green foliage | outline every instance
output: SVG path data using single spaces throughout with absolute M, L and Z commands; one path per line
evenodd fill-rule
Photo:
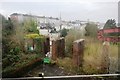
M 19 56 L 18 57 L 14 56 L 13 57 L 11 55 L 9 55 L 9 58 L 5 58 L 5 59 L 3 59 L 3 62 L 4 64 L 2 64 L 2 67 L 4 67 L 2 68 L 3 70 L 2 70 L 2 73 L 4 73 L 4 76 L 6 74 L 6 75 L 9 74 L 23 67 L 24 67 L 32 63 L 31 62 L 33 62 L 33 60 L 35 60 L 40 58 L 40 55 L 39 54 L 28 54 L 28 55 L 23 55 L 22 59 L 21 58 L 18 58 Z M 13 59 L 13 58 L 17 58 L 19 60 Z M 25 59 L 23 59 L 24 57 L 27 57 Z M 17 62 L 13 61 L 16 60 Z M 11 65 L 11 63 L 14 63 Z M 8 66 L 8 63 L 10 66 Z M 9 62 L 12 61 L 12 62 Z M 11 60 L 9 61 L 9 60 Z M 5 64 L 5 63 L 7 63 Z M 6 65 L 7 64 L 7 65 Z M 6 65 L 6 66 L 5 65 Z M 3 68 L 4 68 L 4 69 Z M 25 70 L 26 70 L 26 69 Z
M 28 54 L 25 54 L 24 41 L 25 38 L 24 37 L 26 34 L 31 33 L 33 34 L 38 33 L 37 26 L 36 22 L 33 20 L 32 19 L 24 22 L 25 23 L 20 23 L 16 21 L 11 21 L 9 18 L 8 20 L 3 17 L 5 16 L 2 16 L 2 30 L 3 28 L 2 33 L 2 62 L 3 60 L 2 65 L 2 72 L 12 70 L 14 69 L 14 66 L 20 65 L 18 66 L 23 66 L 22 63 L 23 65 L 26 61 L 29 62 L 36 58 L 38 58 L 38 54 L 34 54 L 34 56 L 30 56 L 32 54 L 29 54 L 29 56 L 26 56 Z M 44 39 L 40 40 L 42 39 L 40 39 L 42 36 L 31 35 L 34 37 L 36 38 L 34 39 L 37 39 L 35 43 L 35 44 L 39 44 L 38 45 L 34 47 L 37 47 L 37 50 L 40 50 L 41 47 L 39 43 Z M 16 69 L 19 67 L 15 67 Z M 40 51 L 39 54 L 40 56 Z M 39 36 L 39 40 L 38 39 Z M 10 70 L 9 68 L 10 66 Z
M 38 53 L 40 53 L 41 52 L 43 48 L 43 44 L 42 44 L 44 41 L 44 37 L 42 38 L 38 38 L 34 39 L 35 45 L 36 43 L 36 47 L 35 51 Z
M 33 46 L 34 46 L 34 50 L 32 50 L 32 52 L 40 53 L 42 51 L 43 47 L 43 43 L 45 40 L 44 36 L 43 35 L 35 34 L 26 34 L 28 35 L 24 35 L 26 36 L 24 37 L 26 42 L 24 43 L 27 43 L 27 47 L 29 51 L 31 52 L 31 50 L 30 47 Z M 29 49 L 30 49 L 30 50 L 29 50 Z
M 114 19 L 111 19 L 107 20 L 107 21 L 104 26 L 104 29 L 111 28 L 115 28 L 116 26 L 116 21 Z
M 67 36 L 65 38 L 65 43 L 67 56 L 70 56 L 71 58 L 72 54 L 72 47 L 73 41 L 77 40 L 78 39 L 82 38 L 81 35 L 82 37 L 81 30 L 77 29 L 71 29 L 70 31 L 69 29 Z
M 10 50 L 10 54 L 12 54 L 17 55 L 20 51 L 20 49 L 17 45 L 16 47 Z
M 2 59 L 4 60 L 3 63 L 4 67 L 6 67 L 10 65 L 19 60 L 19 54 L 21 51 L 21 47 L 20 43 L 23 43 L 19 41 L 22 40 L 19 38 L 21 38 L 20 34 L 17 33 L 21 32 L 23 31 L 19 31 L 17 30 L 18 26 L 19 25 L 15 25 L 15 22 L 11 21 L 10 17 L 8 20 L 3 17 L 5 16 L 2 16 Z
M 2 67 L 5 68 L 9 66 L 14 64 L 14 63 L 19 61 L 20 60 L 20 56 L 19 55 L 11 54 L 7 54 L 5 58 L 3 58 L 2 63 Z M 12 49 L 11 52 L 13 52 Z
M 98 29 L 97 25 L 93 23 L 87 23 L 86 27 L 85 28 L 86 31 L 85 36 L 89 36 L 95 38 L 97 37 L 97 33 Z
M 42 38 L 43 36 L 44 35 L 34 34 L 28 34 L 24 36 L 26 37 L 24 38 L 29 38 L 33 39 Z
M 3 36 L 11 35 L 14 31 L 13 23 L 12 22 L 10 18 L 9 17 L 7 21 L 3 16 L 2 18 L 2 32 Z
M 39 33 L 39 31 L 37 29 L 37 24 L 35 20 L 31 19 L 27 20 L 22 24 L 24 24 L 23 27 L 24 27 L 26 32 L 29 33 Z
M 19 60 L 21 58 L 19 56 L 21 52 L 21 47 L 18 45 L 19 44 L 13 41 L 11 40 L 13 39 L 7 38 L 5 39 L 3 39 L 3 43 L 2 52 L 2 58 L 4 61 L 3 62 L 3 67 L 6 67 L 13 64 Z M 6 60 L 4 60 L 5 58 Z M 6 59 L 6 58 L 7 58 L 8 59 Z
M 5 16 L 2 16 L 2 51 L 3 55 L 2 53 L 3 58 L 10 52 L 11 48 L 10 44 L 11 46 L 11 41 L 10 36 L 14 33 L 14 29 L 12 21 L 11 22 L 10 17 L 8 20 L 3 17 Z
M 67 34 L 68 30 L 64 28 L 63 28 L 60 33 L 61 38 L 62 37 L 65 37 Z

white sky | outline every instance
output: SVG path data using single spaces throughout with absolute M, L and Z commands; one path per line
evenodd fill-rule
M 86 20 L 88 19 L 92 21 L 102 22 L 106 22 L 109 19 L 115 19 L 117 22 L 118 16 L 118 1 L 120 0 L 0 0 L 0 13 L 7 17 L 8 16 L 13 13 L 15 12 L 16 13 L 24 13 L 36 15 L 41 15 L 48 16 L 59 17 L 61 12 L 62 19 L 67 20 Z
M 0 0 L 0 2 L 118 2 L 120 0 Z

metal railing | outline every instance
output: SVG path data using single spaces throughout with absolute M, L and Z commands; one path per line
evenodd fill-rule
M 44 80 L 42 79 L 46 80 L 50 80 L 48 79 L 53 80 L 58 80 L 56 79 L 63 80 L 67 80 L 65 79 L 70 80 L 105 80 L 103 79 L 108 80 L 114 80 L 118 79 L 119 80 L 118 78 L 120 78 L 120 74 L 95 74 L 93 75 L 80 75 L 66 76 L 47 76 L 43 77 L 45 76 L 41 77 L 28 77 L 14 78 L 3 78 L 3 80 L 9 80 L 7 79 L 12 80 L 30 80 L 41 79 Z

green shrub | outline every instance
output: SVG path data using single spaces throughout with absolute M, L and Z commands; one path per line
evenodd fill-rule
M 87 24 L 85 28 L 85 32 L 86 30 L 85 36 L 88 36 L 93 38 L 97 38 L 97 34 L 98 28 L 96 24 L 94 23 L 87 23 Z
M 65 42 L 66 54 L 67 52 L 66 56 L 70 56 L 71 58 L 72 50 L 72 45 L 75 40 L 82 38 L 81 30 L 77 29 L 72 29 L 68 31 L 68 34 L 65 38 Z
M 63 28 L 60 33 L 61 38 L 62 37 L 65 37 L 67 34 L 68 30 L 64 28 Z

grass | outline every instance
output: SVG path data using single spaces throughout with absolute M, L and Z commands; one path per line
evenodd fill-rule
M 105 72 L 101 70 L 101 60 L 103 57 L 102 53 L 101 55 L 103 49 L 103 45 L 102 45 L 103 43 L 94 39 L 90 38 L 86 37 L 88 38 L 85 38 L 85 42 L 84 53 L 84 58 L 83 56 L 84 60 L 83 67 L 82 67 L 84 74 L 96 74 L 103 73 Z M 116 45 L 110 44 L 109 48 L 110 62 L 110 67 L 109 65 L 110 69 L 110 73 L 114 73 L 116 72 L 118 67 L 117 66 L 118 50 L 118 46 Z M 72 58 L 67 57 L 67 58 L 62 59 L 58 59 L 58 65 L 64 68 L 64 69 L 73 73 L 78 73 L 80 72 L 76 72 L 72 64 Z M 72 54 L 71 55 L 72 57 Z
M 71 70 L 73 72 L 77 73 L 74 68 L 71 67 L 73 67 L 72 63 L 69 62 L 72 61 L 72 46 L 73 42 L 74 41 L 81 38 L 85 39 L 84 55 L 83 59 L 84 59 L 83 65 L 82 69 L 83 69 L 84 74 L 97 74 L 105 72 L 101 70 L 101 68 L 103 65 L 101 63 L 103 57 L 102 53 L 103 49 L 103 43 L 99 41 L 95 38 L 88 37 L 82 36 L 80 32 L 82 31 L 78 30 L 71 30 L 67 33 L 69 34 L 65 37 L 66 53 L 68 57 L 71 57 L 71 58 L 67 59 L 67 60 L 65 59 L 58 61 L 60 66 L 62 65 L 63 67 L 69 71 Z M 118 53 L 118 46 L 116 45 L 110 44 L 109 48 L 110 62 L 110 73 L 115 73 L 115 72 L 117 69 L 118 68 L 117 65 L 118 61 L 117 63 Z M 82 73 L 81 71 L 80 73 Z
M 85 73 L 90 74 L 104 73 L 104 71 L 101 71 L 100 66 L 101 68 L 101 60 L 102 60 L 104 56 L 101 54 L 103 50 L 103 46 L 101 42 L 97 41 L 91 40 L 91 42 L 86 42 L 86 45 L 84 55 L 84 67 L 83 68 Z M 117 72 L 117 64 L 118 50 L 118 46 L 116 45 L 110 45 L 109 47 L 109 51 L 108 51 L 110 59 L 110 64 L 109 69 L 110 67 L 110 73 L 115 73 L 116 70 Z
M 66 52 L 66 56 L 67 56 L 71 57 L 72 51 L 72 45 L 73 41 L 74 41 L 81 38 L 82 37 L 81 32 L 83 32 L 77 29 L 73 29 L 69 30 L 69 31 L 66 37 L 65 38 L 65 43 L 66 47 L 65 45 L 66 49 L 65 48 Z
M 101 44 L 98 42 L 93 43 L 95 42 L 86 42 L 84 53 L 84 58 L 83 69 L 86 74 L 93 74 L 101 72 L 100 71 L 100 64 L 101 60 L 100 62 L 101 58 L 100 60 L 101 56 L 100 54 L 102 53 L 102 44 Z
M 118 52 L 119 54 L 118 49 L 118 45 L 111 45 L 110 48 L 110 57 L 111 61 L 110 65 L 111 63 L 110 69 L 110 73 L 115 73 L 115 72 L 118 68 L 117 63 L 118 65 Z
M 75 73 L 75 69 L 72 63 L 72 59 L 68 57 L 66 57 L 63 59 L 58 58 L 57 61 L 57 65 L 60 65 L 58 66 L 62 68 L 67 72 L 69 72 L 73 74 Z

